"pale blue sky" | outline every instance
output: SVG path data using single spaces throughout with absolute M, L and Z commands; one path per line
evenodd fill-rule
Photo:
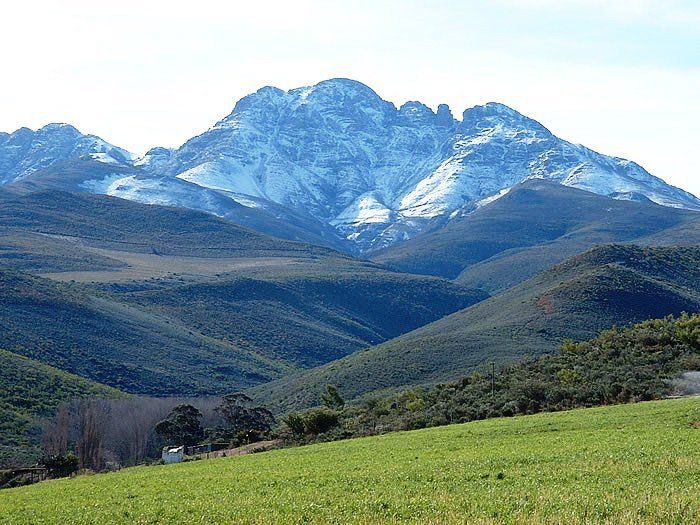
M 700 195 L 700 156 L 695 152 L 700 139 L 700 1 L 505 0 L 479 1 L 367 1 L 343 2 L 300 0 L 295 2 L 149 1 L 75 1 L 27 1 L 16 7 L 4 6 L 0 26 L 4 73 L 0 89 L 0 129 L 10 131 L 24 125 L 35 128 L 51 121 L 66 121 L 139 154 L 154 145 L 176 146 L 229 112 L 236 100 L 266 84 L 288 89 L 337 76 L 355 78 L 373 87 L 382 97 L 397 104 L 418 99 L 434 107 L 446 101 L 457 115 L 467 107 L 493 100 L 503 102 L 542 122 L 559 136 L 606 153 L 631 158 L 666 180 Z

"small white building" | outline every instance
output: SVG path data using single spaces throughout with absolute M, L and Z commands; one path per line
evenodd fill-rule
M 162 459 L 165 464 L 182 462 L 184 460 L 185 452 L 185 446 L 169 447 L 165 446 L 162 450 Z

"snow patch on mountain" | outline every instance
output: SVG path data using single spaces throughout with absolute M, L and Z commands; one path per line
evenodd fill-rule
M 203 187 L 258 197 L 264 197 L 256 179 L 238 163 L 234 160 L 228 161 L 220 160 L 215 162 L 206 162 L 196 166 L 177 175 L 177 178 L 196 184 Z
M 329 222 L 336 227 L 346 229 L 351 229 L 355 228 L 359 225 L 378 224 L 385 224 L 389 222 L 391 217 L 392 211 L 384 204 L 378 200 L 377 196 L 373 193 L 369 193 L 360 196 L 349 206 Z
M 85 157 L 92 157 L 104 163 L 129 166 L 136 160 L 136 156 L 125 150 L 112 145 L 93 135 L 85 135 L 69 124 L 51 123 L 35 131 L 27 128 L 21 128 L 10 134 L 0 132 L 0 184 L 10 183 L 21 180 L 38 171 L 52 166 L 60 162 Z

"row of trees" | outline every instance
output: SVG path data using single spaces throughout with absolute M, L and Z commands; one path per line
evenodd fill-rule
M 235 446 L 241 443 L 254 441 L 265 437 L 275 423 L 272 414 L 264 408 L 252 406 L 251 399 L 243 394 L 233 394 L 222 397 L 198 398 L 155 398 L 137 397 L 115 400 L 97 398 L 75 400 L 60 405 L 55 416 L 42 424 L 42 445 L 45 457 L 58 457 L 73 453 L 79 458 L 79 467 L 96 471 L 139 464 L 160 458 L 160 451 L 164 445 L 190 445 L 202 442 L 226 442 Z
M 272 429 L 275 420 L 271 412 L 265 408 L 252 405 L 252 399 L 243 393 L 235 393 L 223 397 L 220 404 L 214 410 L 220 417 L 220 424 L 205 429 L 201 422 L 203 415 L 197 408 L 189 404 L 182 404 L 174 407 L 167 418 L 157 423 L 155 427 L 155 432 L 171 444 L 191 446 L 203 442 L 222 442 L 238 445 L 246 444 L 260 440 L 267 436 Z

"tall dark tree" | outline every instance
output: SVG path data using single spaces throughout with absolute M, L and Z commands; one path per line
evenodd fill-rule
M 213 437 L 220 439 L 227 439 L 232 441 L 247 442 L 258 439 L 271 430 L 275 420 L 271 412 L 265 408 L 252 406 L 252 399 L 241 392 L 224 396 L 221 405 L 215 409 L 225 421 L 225 428 L 216 429 L 211 433 Z
M 199 410 L 191 405 L 183 404 L 175 407 L 164 421 L 163 420 L 156 424 L 155 432 L 173 444 L 190 446 L 198 443 L 204 438 L 204 433 L 201 424 L 202 415 Z

